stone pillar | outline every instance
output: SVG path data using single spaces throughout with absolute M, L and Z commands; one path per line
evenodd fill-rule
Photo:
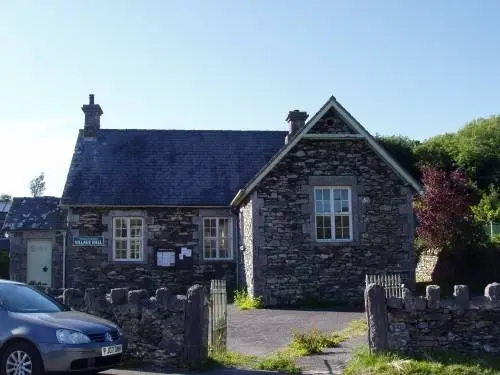
M 183 362 L 196 367 L 200 365 L 208 359 L 208 323 L 209 321 L 208 296 L 206 287 L 197 284 L 189 288 L 187 295 L 187 299 L 184 324 L 184 339 Z
M 388 349 L 388 315 L 384 288 L 382 286 L 374 284 L 369 284 L 365 291 L 365 306 L 368 322 L 368 335 L 369 347 L 371 352 L 380 352 Z

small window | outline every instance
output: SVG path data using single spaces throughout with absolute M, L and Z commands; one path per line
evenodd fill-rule
M 143 261 L 143 217 L 115 217 L 113 221 L 114 226 L 113 239 L 113 260 L 118 261 Z
M 351 241 L 353 236 L 352 225 L 352 216 L 351 193 L 350 187 L 319 187 L 314 190 L 315 198 L 315 210 L 316 232 L 316 239 L 319 241 Z
M 232 259 L 232 218 L 204 218 L 203 223 L 203 249 L 204 259 L 213 260 L 223 260 Z

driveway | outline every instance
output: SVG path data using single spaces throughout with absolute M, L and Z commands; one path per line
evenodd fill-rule
M 291 342 L 291 333 L 293 329 L 308 331 L 314 326 L 324 332 L 339 331 L 346 327 L 351 321 L 365 317 L 363 312 L 346 312 L 327 310 L 304 310 L 270 309 L 240 311 L 233 305 L 228 305 L 228 349 L 247 354 L 264 355 L 285 347 Z M 349 360 L 353 348 L 358 347 L 366 343 L 366 336 L 349 339 L 338 348 L 327 349 L 324 353 L 306 357 L 300 359 L 299 364 L 308 374 L 341 374 L 345 363 Z

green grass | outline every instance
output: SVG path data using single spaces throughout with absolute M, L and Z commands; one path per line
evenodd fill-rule
M 368 327 L 366 319 L 362 318 L 360 319 L 354 320 L 349 323 L 348 326 L 338 333 L 349 338 L 358 336 L 362 336 L 368 332 Z
M 234 301 L 236 305 L 240 310 L 244 310 L 257 309 L 262 308 L 264 304 L 261 296 L 255 297 L 251 297 L 246 290 L 237 290 L 234 294 Z
M 292 332 L 292 341 L 289 347 L 302 355 L 308 355 L 322 352 L 325 349 L 329 347 L 337 347 L 349 337 L 335 332 L 328 334 L 319 330 L 313 326 L 311 330 L 306 332 L 301 332 L 296 330 Z
M 345 371 L 344 375 L 500 375 L 500 360 L 492 356 L 482 356 L 466 357 L 455 355 L 428 355 L 421 358 L 411 358 L 398 354 L 390 353 L 373 355 L 369 353 L 368 349 L 363 349 L 357 351 L 354 357 L 348 365 Z
M 286 349 L 271 353 L 263 357 L 261 357 L 233 352 L 210 352 L 210 363 L 211 367 L 215 366 L 230 367 L 243 368 L 259 370 L 275 371 L 293 374 L 301 374 L 301 369 L 296 364 L 297 354 Z

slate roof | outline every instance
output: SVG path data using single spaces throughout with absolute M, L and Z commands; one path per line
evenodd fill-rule
M 66 220 L 66 212 L 59 207 L 60 197 L 30 197 L 14 198 L 10 209 L 5 220 L 3 229 L 12 231 L 19 230 L 49 230 L 64 229 Z
M 2 227 L 5 220 L 5 218 L 10 208 L 11 203 L 10 200 L 0 200 L 0 232 Z
M 228 206 L 236 194 L 271 158 L 283 146 L 287 131 L 219 131 L 197 130 L 124 130 L 102 129 L 97 132 L 96 138 L 84 138 L 81 130 L 76 145 L 61 202 L 66 205 L 141 206 L 171 205 L 188 206 Z

